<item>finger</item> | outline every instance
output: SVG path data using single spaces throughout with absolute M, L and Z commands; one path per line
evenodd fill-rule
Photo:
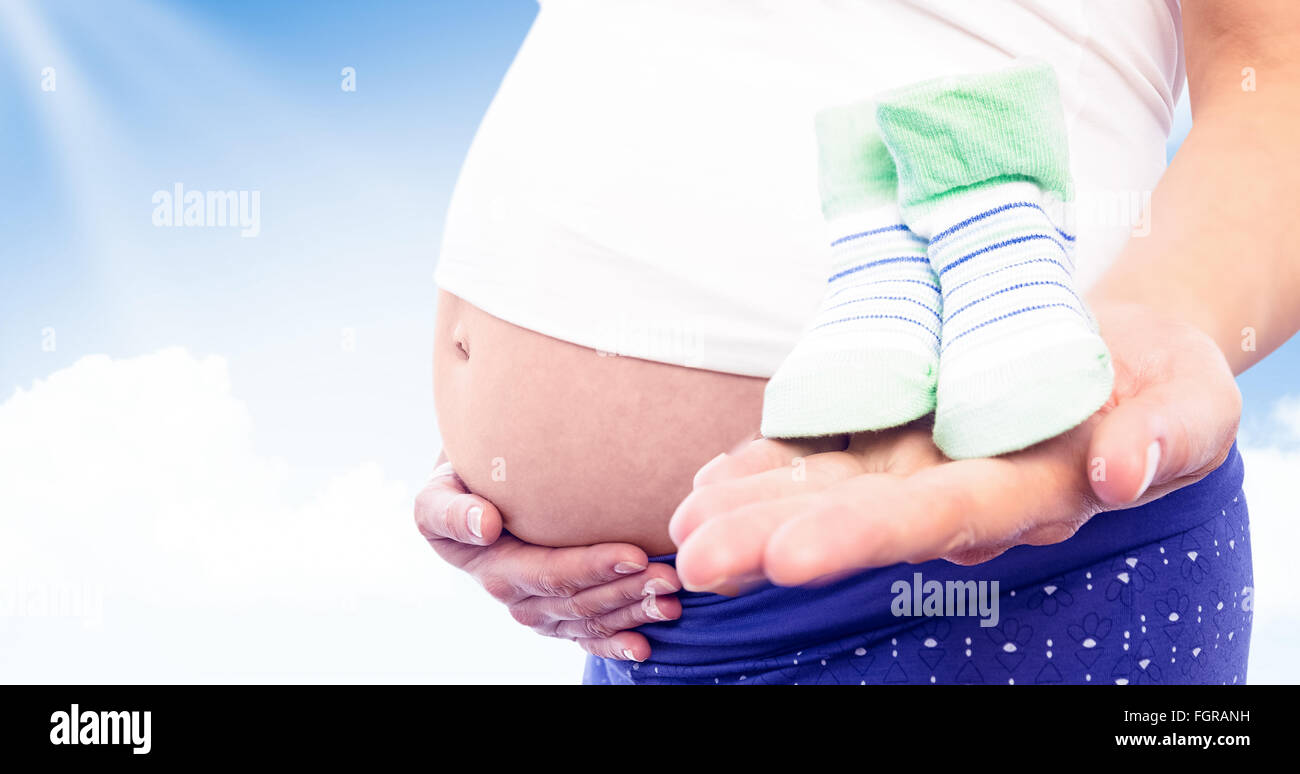
M 428 540 L 447 539 L 471 545 L 489 545 L 497 540 L 502 530 L 502 519 L 496 507 L 482 497 L 468 493 L 464 485 L 447 463 L 439 466 L 426 486 L 416 497 L 414 513 L 418 529 Z
M 701 468 L 695 475 L 694 486 L 699 487 L 780 468 L 790 468 L 798 458 L 829 451 L 839 451 L 844 449 L 848 442 L 846 436 L 833 436 L 821 438 L 789 440 L 759 439 L 751 442 L 736 452 L 720 454 Z
M 473 568 L 477 566 L 493 567 L 499 565 L 502 557 L 510 553 L 523 544 L 511 535 L 504 534 L 490 546 L 480 546 L 461 543 L 448 539 L 429 539 L 428 542 L 442 560 L 459 569 L 469 572 L 476 577 L 482 574 L 474 572 Z M 503 601 L 510 601 L 519 596 L 512 591 L 508 594 L 499 594 L 489 587 L 494 596 Z M 478 581 L 483 582 L 480 576 Z
M 792 466 L 788 459 L 779 466 L 738 478 L 721 480 L 714 484 L 697 487 L 678 507 L 670 520 L 669 529 L 670 538 L 680 547 L 693 532 L 710 519 L 753 503 L 814 492 L 863 472 L 860 458 L 842 451 L 833 451 L 794 457 L 796 463 Z
M 909 477 L 860 476 L 823 492 L 806 514 L 790 520 L 774 532 L 761 559 L 768 578 L 781 585 L 798 585 L 835 572 L 926 560 L 1006 545 L 1028 530 L 1055 522 L 1071 534 L 1090 516 L 1082 493 L 1070 495 L 1068 487 L 1086 488 L 1086 484 L 1070 482 L 1072 457 L 1059 449 L 1047 449 L 992 459 L 965 460 L 929 468 Z
M 673 620 L 681 616 L 681 605 L 675 596 L 664 596 L 650 595 L 643 598 L 638 602 L 598 617 L 575 620 L 560 621 L 555 628 L 556 636 L 574 639 L 590 639 L 611 637 L 621 631 L 635 628 L 644 624 Z
M 676 559 L 677 573 L 684 588 L 694 591 L 731 592 L 735 586 L 744 582 L 752 575 L 764 572 L 764 553 L 771 536 L 785 523 L 815 508 L 820 495 L 805 495 L 755 502 L 718 515 L 708 520 L 690 534 L 680 546 Z
M 643 662 L 649 658 L 651 654 L 650 645 L 644 636 L 636 632 L 624 631 L 607 638 L 589 638 L 576 640 L 579 645 L 587 652 L 598 657 L 615 660 Z
M 681 588 L 675 570 L 667 564 L 653 562 L 645 571 L 581 591 L 570 597 L 528 597 L 511 609 L 517 621 L 527 626 L 539 626 L 561 620 L 573 620 L 597 617 L 623 608 L 632 603 L 639 603 L 645 596 L 673 594 Z
M 1241 396 L 1233 380 L 1208 378 L 1203 373 L 1192 377 L 1175 376 L 1168 381 L 1143 388 L 1137 395 L 1122 401 L 1099 422 L 1092 436 L 1088 466 L 1093 491 L 1101 501 L 1114 507 L 1148 501 L 1213 470 L 1226 458 L 1236 434 L 1241 407 Z
M 609 543 L 585 547 L 551 548 L 516 542 L 507 553 L 484 552 L 470 560 L 465 567 L 486 587 L 500 589 L 503 593 L 493 595 L 512 604 L 530 596 L 549 597 L 570 597 L 586 589 L 646 570 L 649 564 L 648 558 L 643 550 L 631 544 Z

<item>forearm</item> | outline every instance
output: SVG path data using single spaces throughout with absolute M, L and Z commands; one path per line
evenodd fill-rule
M 1236 374 L 1242 372 L 1284 342 L 1300 328 L 1300 193 L 1295 182 L 1300 174 L 1300 155 L 1294 139 L 1282 136 L 1290 131 L 1287 114 L 1270 106 L 1202 121 L 1194 128 L 1153 195 L 1149 235 L 1131 239 L 1124 252 L 1091 293 L 1091 302 L 1138 302 L 1196 326 L 1216 341 Z
M 1198 13 L 1187 14 L 1189 80 L 1195 116 L 1194 127 L 1153 194 L 1149 235 L 1132 238 L 1122 255 L 1089 295 L 1091 303 L 1135 302 L 1194 325 L 1215 339 L 1236 374 L 1242 372 L 1284 342 L 1300 328 L 1300 254 L 1300 146 L 1294 138 L 1294 122 L 1300 113 L 1300 63 L 1293 62 L 1292 46 L 1268 33 L 1266 13 L 1240 21 L 1223 18 L 1238 7 L 1199 4 Z M 1253 67 L 1256 91 L 1243 87 L 1243 67 Z

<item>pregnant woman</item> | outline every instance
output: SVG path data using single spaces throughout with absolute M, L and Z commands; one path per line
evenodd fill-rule
M 587 682 L 1232 682 L 1245 680 L 1252 588 L 1241 462 L 1232 443 L 1240 406 L 1232 378 L 1295 333 L 1300 276 L 1290 255 L 1296 152 L 1287 129 L 1296 112 L 1295 49 L 1296 9 L 1263 0 L 1198 4 L 1183 23 L 1175 0 L 1054 3 L 547 1 L 476 136 L 450 208 L 440 262 L 434 391 L 447 460 L 416 504 L 417 523 L 441 556 L 472 573 L 524 623 L 545 634 L 576 639 L 591 653 Z M 1077 272 L 1116 364 L 1115 395 L 1092 420 L 1061 437 L 1003 458 L 946 462 L 923 427 L 804 443 L 756 441 L 764 387 L 818 305 L 825 276 L 811 117 L 821 108 L 936 75 L 993 69 L 1019 56 L 1050 63 L 1061 83 L 1078 195 Z M 898 583 L 969 582 L 993 591 L 997 618 L 897 611 Z M 1197 125 L 1167 174 L 1163 147 L 1184 75 L 1183 40 Z M 1272 87 L 1243 91 L 1242 67 L 1253 62 Z

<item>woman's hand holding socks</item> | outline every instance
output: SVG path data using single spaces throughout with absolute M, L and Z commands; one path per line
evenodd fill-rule
M 929 240 L 928 257 L 942 289 L 942 327 L 934 440 L 950 458 L 987 457 L 1018 450 L 1065 432 L 1091 416 L 1110 396 L 1114 379 L 1109 354 L 1073 281 L 1073 237 L 1062 230 L 1061 205 L 1072 196 L 1062 109 L 1053 71 L 1047 65 L 1022 65 L 994 73 L 939 79 L 891 92 L 878 100 L 878 126 L 897 166 L 902 216 L 913 232 Z

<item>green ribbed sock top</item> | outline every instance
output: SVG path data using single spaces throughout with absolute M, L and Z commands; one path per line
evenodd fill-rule
M 1033 181 L 1043 190 L 1068 201 L 1073 195 L 1064 118 L 1056 75 L 1048 64 L 1028 63 L 988 73 L 940 78 L 898 89 L 878 97 L 876 119 L 882 138 L 892 153 L 897 169 L 899 201 L 904 210 L 924 210 L 951 193 L 982 184 L 1016 181 Z
M 870 100 L 826 109 L 817 114 L 815 123 L 819 152 L 819 184 L 823 213 L 828 220 L 847 214 L 863 212 L 896 201 L 897 181 L 893 160 L 876 126 L 876 104 Z

